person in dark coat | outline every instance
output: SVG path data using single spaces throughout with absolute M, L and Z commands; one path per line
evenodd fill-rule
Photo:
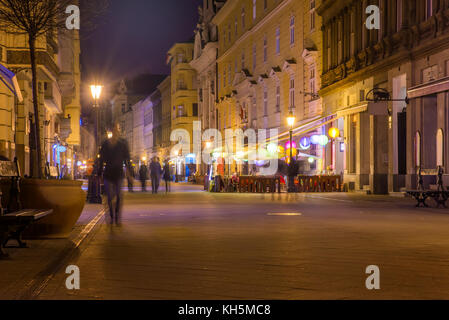
M 158 193 L 159 185 L 161 177 L 162 172 L 162 168 L 159 162 L 157 157 L 154 157 L 151 164 L 150 165 L 150 171 L 152 186 L 152 191 L 153 195 Z
M 170 185 L 171 175 L 169 161 L 167 160 L 165 160 L 163 170 L 163 178 L 165 182 L 166 189 L 166 193 L 170 192 Z
M 148 169 L 144 162 L 140 168 L 139 173 L 139 177 L 141 184 L 142 188 L 142 192 L 146 192 L 146 182 L 148 179 Z
M 128 169 L 127 170 L 127 176 L 126 174 L 128 185 L 128 190 L 129 192 L 133 192 L 133 182 L 135 177 L 134 168 L 132 166 Z
M 126 140 L 120 137 L 120 126 L 117 122 L 114 126 L 113 137 L 104 141 L 101 147 L 98 160 L 99 165 L 98 170 L 99 176 L 103 175 L 104 182 L 111 220 L 111 225 L 114 221 L 119 226 L 121 217 L 122 194 L 121 189 L 124 177 L 124 173 L 123 166 L 125 165 L 129 169 L 131 165 L 130 160 L 130 154 L 128 144 Z M 116 199 L 116 204 L 113 208 L 113 202 L 114 196 Z

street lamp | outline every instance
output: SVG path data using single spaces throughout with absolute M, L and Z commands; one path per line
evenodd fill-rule
M 98 174 L 99 167 L 103 165 L 100 161 L 100 155 L 98 154 L 95 163 L 94 168 L 98 172 L 92 172 L 92 174 L 89 178 L 88 191 L 87 199 L 88 203 L 98 204 L 102 204 L 101 191 L 101 183 L 100 178 Z M 92 85 L 90 86 L 92 97 L 94 100 L 94 106 L 93 106 L 96 110 L 96 148 L 98 153 L 100 144 L 100 140 L 99 129 L 100 126 L 99 121 L 99 107 L 98 100 L 100 99 L 103 87 L 99 85 Z
M 290 136 L 290 161 L 289 165 L 292 166 L 293 166 L 293 127 L 296 121 L 296 117 L 294 115 L 292 111 L 290 111 L 290 113 L 288 117 L 287 118 L 287 122 L 290 128 L 290 132 L 289 130 Z M 289 186 L 288 190 L 289 192 L 293 192 L 294 184 L 294 177 L 290 177 L 289 175 Z M 292 180 L 293 178 L 293 182 Z
M 99 123 L 99 107 L 98 100 L 100 99 L 103 87 L 104 86 L 98 85 L 91 85 L 90 87 L 92 96 L 94 100 L 94 106 L 92 107 L 96 108 L 96 139 L 97 149 L 98 149 L 100 144 L 99 129 L 100 124 Z
M 290 113 L 288 117 L 287 118 L 287 122 L 290 128 L 290 159 L 292 159 L 293 155 L 292 156 L 293 150 L 292 152 L 293 146 L 293 142 L 292 144 L 293 138 L 293 127 L 296 121 L 296 117 L 294 115 L 292 111 L 290 111 Z

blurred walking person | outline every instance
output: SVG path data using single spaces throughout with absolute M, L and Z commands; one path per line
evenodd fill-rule
M 150 165 L 150 171 L 152 187 L 152 193 L 157 195 L 158 191 L 161 177 L 162 169 L 157 157 L 154 157 L 151 164 Z
M 168 193 L 172 190 L 170 190 L 170 185 L 171 175 L 169 161 L 167 160 L 165 160 L 163 170 L 163 178 L 165 182 L 166 192 L 167 193 Z
M 122 195 L 121 189 L 124 178 L 124 172 L 123 167 L 126 166 L 127 170 L 131 169 L 129 148 L 126 140 L 120 137 L 120 126 L 117 122 L 114 126 L 112 138 L 105 141 L 103 143 L 100 150 L 99 167 L 99 175 L 103 174 L 105 188 L 111 221 L 111 225 L 115 222 L 118 226 L 121 222 L 121 217 Z M 113 206 L 114 197 L 116 200 L 115 206 Z
M 146 182 L 148 179 L 148 169 L 144 162 L 140 168 L 139 174 L 139 178 L 141 183 L 142 188 L 142 192 L 146 192 Z
M 128 190 L 129 192 L 133 192 L 133 185 L 135 176 L 134 169 L 131 165 L 130 168 L 126 170 L 126 176 L 128 184 Z

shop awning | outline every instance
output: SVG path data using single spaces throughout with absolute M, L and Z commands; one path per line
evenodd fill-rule
M 368 110 L 368 103 L 360 103 L 362 104 L 355 105 L 345 109 L 337 111 L 337 118 L 341 118 L 342 117 L 347 116 L 358 113 L 364 112 Z
M 336 113 L 331 115 L 329 115 L 308 119 L 301 123 L 296 127 L 293 130 L 293 134 L 294 136 L 303 135 L 306 133 L 313 131 L 335 120 Z M 281 140 L 289 139 L 289 131 L 287 131 L 282 133 L 277 136 L 278 140 L 283 141 Z M 267 139 L 267 143 L 275 139 L 277 137 L 274 137 Z
M 407 97 L 410 99 L 413 99 L 442 92 L 449 91 L 449 77 L 446 77 L 441 79 L 424 84 L 423 84 L 410 88 L 407 93 Z
M 24 100 L 23 99 L 20 87 L 19 87 L 16 75 L 11 71 L 5 67 L 1 64 L 0 65 L 0 79 L 12 93 L 17 96 L 17 97 L 20 103 Z

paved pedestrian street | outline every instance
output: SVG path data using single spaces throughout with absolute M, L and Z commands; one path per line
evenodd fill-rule
M 127 193 L 122 227 L 109 226 L 103 216 L 96 225 L 83 219 L 82 226 L 90 229 L 79 246 L 63 251 L 58 248 L 65 242 L 47 241 L 45 254 L 49 257 L 51 248 L 60 253 L 45 262 L 33 263 L 38 257 L 27 257 L 29 251 L 38 254 L 42 241 L 31 242 L 35 249 L 8 249 L 12 256 L 10 261 L 0 262 L 3 283 L 12 267 L 28 259 L 28 265 L 40 266 L 43 270 L 26 270 L 28 277 L 20 278 L 0 292 L 0 298 L 75 299 L 445 299 L 449 298 L 449 213 L 448 209 L 415 208 L 412 199 L 340 193 L 318 194 L 214 194 L 202 192 L 197 186 L 176 187 L 176 193 L 153 195 L 146 193 Z M 368 276 L 365 272 L 368 265 L 377 265 L 380 269 L 380 290 L 368 290 L 364 284 Z M 69 265 L 77 265 L 80 271 L 80 290 L 67 290 L 65 268 Z M 88 221 L 96 218 L 90 213 Z M 35 282 L 24 281 L 29 278 Z M 60 263 L 54 263 L 56 257 Z

